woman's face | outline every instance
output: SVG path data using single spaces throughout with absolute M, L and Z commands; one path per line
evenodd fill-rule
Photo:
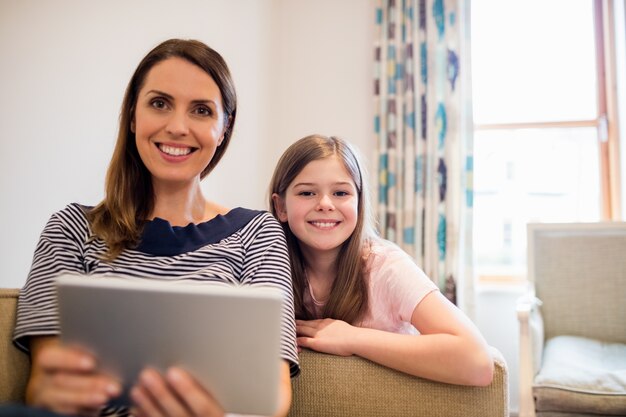
M 226 123 L 220 90 L 214 80 L 201 68 L 181 58 L 173 57 L 156 64 L 148 73 L 143 86 L 139 91 L 130 130 L 135 133 L 136 144 L 140 157 L 152 176 L 154 186 L 165 185 L 179 185 L 200 180 L 200 175 L 210 162 L 224 137 Z

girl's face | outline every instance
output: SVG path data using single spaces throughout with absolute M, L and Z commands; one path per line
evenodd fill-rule
M 223 139 L 225 128 L 224 114 L 220 90 L 212 78 L 201 68 L 181 58 L 169 58 L 155 65 L 148 73 L 143 86 L 139 92 L 131 125 L 131 129 L 135 134 L 136 145 L 141 159 L 152 175 L 154 185 L 182 183 L 199 181 L 201 173 L 210 162 Z
M 291 230 L 299 240 L 303 252 L 311 254 L 332 253 L 336 255 L 339 251 L 340 247 L 351 235 L 355 229 L 358 215 L 358 198 L 357 189 L 352 178 L 341 161 L 335 156 L 310 162 L 299 174 L 288 187 L 283 198 L 274 193 L 273 199 L 280 222 L 287 222 Z

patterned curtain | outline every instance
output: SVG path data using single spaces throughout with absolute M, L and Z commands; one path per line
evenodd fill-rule
M 375 61 L 375 133 L 378 156 L 377 214 L 381 235 L 401 246 L 439 286 L 445 295 L 471 315 L 473 311 L 473 292 L 471 262 L 472 142 L 469 59 L 469 0 L 378 0 L 376 8 Z

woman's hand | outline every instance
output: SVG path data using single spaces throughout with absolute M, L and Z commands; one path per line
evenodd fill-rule
M 134 404 L 132 415 L 139 417 L 149 417 L 200 416 L 205 417 L 224 416 L 224 411 L 216 399 L 201 386 L 190 374 L 179 368 L 174 367 L 167 370 L 167 375 L 163 376 L 153 369 L 145 369 L 140 375 L 138 383 L 131 389 L 131 397 Z M 279 405 L 275 416 L 280 417 L 287 416 L 291 402 L 291 383 L 288 363 L 284 360 L 281 366 L 281 376 L 279 394 Z
M 183 370 L 175 367 L 167 370 L 167 375 L 163 376 L 153 369 L 146 369 L 140 374 L 138 383 L 131 389 L 131 397 L 134 404 L 134 416 L 143 417 L 204 416 L 202 417 L 224 416 L 224 411 L 220 405 L 193 377 Z
M 320 319 L 316 320 L 296 320 L 297 343 L 299 347 L 312 349 L 320 352 L 343 356 L 349 356 L 354 354 L 351 344 L 354 342 L 359 329 L 341 320 L 327 319 Z
M 98 415 L 101 408 L 113 398 L 120 394 L 121 386 L 115 379 L 98 371 L 95 358 L 80 349 L 65 346 L 61 344 L 57 337 L 38 337 L 31 340 L 32 367 L 26 393 L 26 402 L 30 405 L 50 410 L 59 413 L 69 415 L 92 416 Z

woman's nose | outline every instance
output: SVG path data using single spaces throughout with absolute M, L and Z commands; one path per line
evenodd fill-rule
M 166 131 L 170 134 L 176 136 L 186 136 L 189 132 L 188 121 L 184 112 L 178 112 L 176 111 L 171 113 L 166 126 Z
M 318 202 L 318 210 L 332 210 L 334 209 L 334 205 L 330 196 L 323 194 L 320 198 Z

